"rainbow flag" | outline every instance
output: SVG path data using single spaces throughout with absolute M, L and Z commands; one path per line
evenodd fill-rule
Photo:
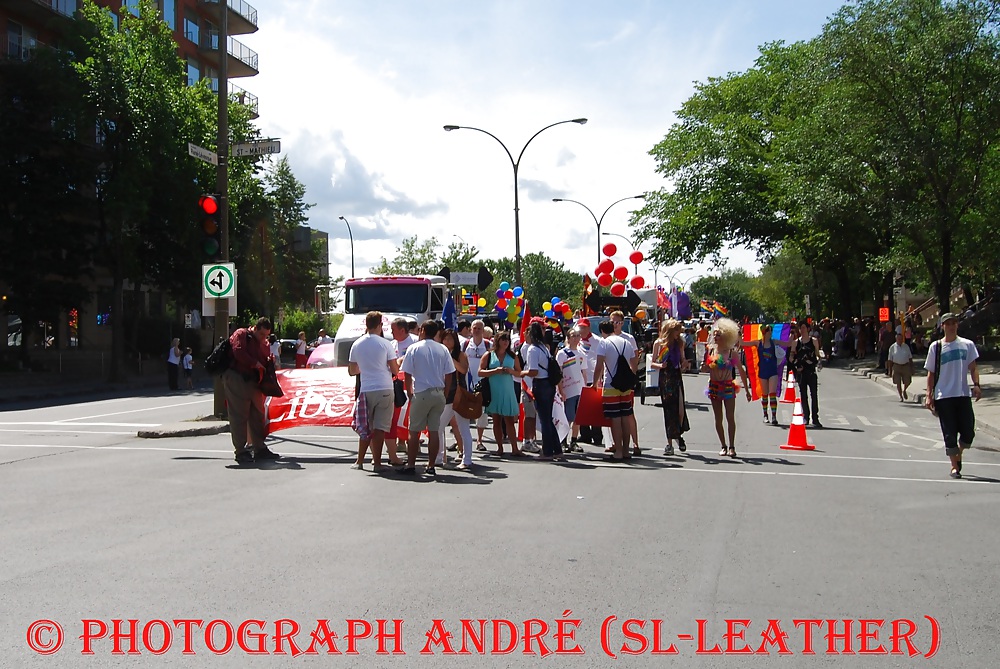
M 712 306 L 708 300 L 702 299 L 700 302 L 700 307 L 702 311 L 711 312 L 713 311 Z
M 757 402 L 761 397 L 761 386 L 758 371 L 759 360 L 757 346 L 743 346 L 747 373 L 751 388 L 753 400 Z M 787 341 L 791 337 L 792 329 L 790 324 L 772 324 L 772 340 Z M 760 332 L 761 324 L 744 324 L 743 329 L 743 341 L 761 340 Z M 787 356 L 779 356 L 779 387 L 777 391 L 780 397 L 783 378 L 783 370 Z
M 725 317 L 728 313 L 728 309 L 718 302 L 713 300 L 712 310 L 717 317 Z

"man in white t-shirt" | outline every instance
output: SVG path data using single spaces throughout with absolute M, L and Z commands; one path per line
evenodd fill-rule
M 401 368 L 405 375 L 406 392 L 410 400 L 409 423 L 409 437 L 407 453 L 407 465 L 401 472 L 405 474 L 415 474 L 415 463 L 419 448 L 419 437 L 422 430 L 428 430 L 428 465 L 424 473 L 430 476 L 436 475 L 434 467 L 440 444 L 439 434 L 441 419 L 446 403 L 446 397 L 451 385 L 456 383 L 454 363 L 448 348 L 433 340 L 438 332 L 438 324 L 431 319 L 422 324 L 420 341 L 408 347 Z
M 581 333 L 580 347 L 587 356 L 587 364 L 583 369 L 584 383 L 588 386 L 593 385 L 597 353 L 600 349 L 600 337 L 592 333 L 590 319 L 584 318 L 577 322 L 576 327 Z M 599 447 L 604 445 L 602 428 L 597 426 L 581 426 L 579 436 L 579 442 L 592 444 Z
M 480 380 L 479 371 L 482 358 L 490 353 L 492 346 L 491 341 L 485 338 L 485 323 L 480 319 L 472 321 L 471 330 L 471 338 L 464 343 L 463 348 L 469 360 L 468 388 L 473 389 Z M 477 451 L 487 451 L 482 441 L 484 431 L 488 424 L 488 414 L 484 411 L 480 418 L 472 421 L 478 430 L 478 435 L 476 447 Z
M 611 429 L 614 448 L 613 460 L 622 460 L 628 455 L 629 428 L 628 417 L 633 415 L 633 399 L 634 389 L 620 390 L 613 387 L 612 381 L 617 371 L 620 355 L 635 370 L 636 355 L 634 346 L 626 339 L 614 334 L 614 325 L 610 322 L 602 322 L 599 329 L 605 337 L 598 347 L 593 347 L 591 352 L 598 350 L 593 387 L 598 389 L 603 382 L 602 394 L 604 414 L 611 422 Z
M 633 370 L 638 369 L 639 348 L 634 337 L 629 333 L 623 331 L 624 319 L 624 313 L 621 311 L 613 311 L 610 316 L 612 324 L 614 327 L 614 335 L 622 338 L 629 342 L 634 352 L 633 358 L 629 358 Z M 633 454 L 638 456 L 641 452 L 638 442 L 638 436 L 637 423 L 633 412 L 627 419 L 627 424 L 633 447 Z
M 391 322 L 390 327 L 398 359 L 403 358 L 409 346 L 419 341 L 419 338 L 409 333 L 408 321 L 404 318 L 400 317 L 395 319 Z
M 318 333 L 318 336 L 313 345 L 316 346 L 333 343 L 333 339 L 326 334 L 325 329 L 321 328 Z
M 391 428 L 394 409 L 393 379 L 398 372 L 397 358 L 394 346 L 382 336 L 382 313 L 372 310 L 365 318 L 367 333 L 355 341 L 350 349 L 348 371 L 352 376 L 361 375 L 360 393 L 364 395 L 369 436 L 360 438 L 357 461 L 351 468 L 362 469 L 365 453 L 371 447 L 374 472 L 383 469 L 381 458 L 385 435 Z
M 958 336 L 959 316 L 954 313 L 946 313 L 939 319 L 944 332 L 944 338 L 933 343 L 929 348 L 925 363 L 928 374 L 925 405 L 938 416 L 944 440 L 946 453 L 951 458 L 951 478 L 961 478 L 962 464 L 962 451 L 971 447 L 975 432 L 975 417 L 971 398 L 977 401 L 982 397 L 977 366 L 978 350 L 972 341 Z M 968 381 L 970 376 L 973 383 L 971 390 Z
M 913 356 L 910 347 L 906 345 L 903 334 L 899 333 L 895 337 L 896 341 L 889 347 L 886 362 L 887 370 L 896 386 L 900 401 L 908 400 L 908 388 L 912 380 L 913 364 L 912 366 Z
M 556 353 L 556 359 L 563 372 L 563 378 L 560 384 L 560 392 L 563 397 L 567 419 L 572 425 L 571 441 L 568 448 L 570 452 L 583 452 L 582 447 L 578 443 L 578 436 L 581 428 L 575 421 L 580 398 L 585 381 L 584 370 L 588 364 L 588 356 L 580 346 L 581 334 L 579 328 L 574 328 L 569 331 L 566 338 L 567 346 Z

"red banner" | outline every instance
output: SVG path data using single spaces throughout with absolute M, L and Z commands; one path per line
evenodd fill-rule
M 351 427 L 354 404 L 355 379 L 348 374 L 347 367 L 302 368 L 277 370 L 277 379 L 285 395 L 280 398 L 268 398 L 265 413 L 268 433 L 301 426 Z

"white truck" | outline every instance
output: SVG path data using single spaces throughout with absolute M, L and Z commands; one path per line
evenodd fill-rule
M 380 311 L 383 315 L 383 336 L 392 339 L 390 324 L 398 316 L 421 323 L 425 320 L 440 318 L 447 298 L 448 282 L 443 276 L 379 276 L 348 279 L 345 284 L 345 316 L 334 338 L 335 352 L 335 365 L 347 366 L 351 345 L 366 332 L 365 317 L 369 311 Z

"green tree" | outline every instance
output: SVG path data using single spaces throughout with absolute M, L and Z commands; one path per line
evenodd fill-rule
M 707 276 L 694 281 L 689 291 L 692 305 L 697 305 L 701 299 L 715 300 L 727 308 L 729 317 L 741 323 L 744 317 L 756 321 L 764 312 L 763 306 L 752 296 L 758 279 L 741 269 L 737 270 L 724 270 L 717 276 Z
M 391 262 L 384 258 L 378 266 L 370 268 L 371 273 L 377 275 L 423 275 L 436 274 L 440 269 L 440 261 L 437 253 L 438 241 L 436 237 L 431 237 L 422 243 L 417 235 L 404 239 L 394 258 Z
M 451 242 L 438 261 L 441 267 L 448 267 L 451 272 L 473 272 L 478 271 L 483 262 L 479 259 L 479 250 L 475 247 L 462 242 Z
M 522 257 L 522 273 L 524 281 L 524 290 L 532 315 L 541 315 L 542 305 L 553 297 L 557 297 L 569 303 L 574 310 L 581 306 L 582 288 L 582 277 L 579 273 L 566 269 L 563 263 L 558 262 L 541 253 L 531 253 Z M 491 309 L 496 300 L 495 293 L 501 283 L 505 281 L 514 286 L 515 262 L 513 258 L 502 258 L 494 260 L 487 260 L 486 265 L 494 278 L 493 283 L 482 292 L 487 300 L 487 308 Z

